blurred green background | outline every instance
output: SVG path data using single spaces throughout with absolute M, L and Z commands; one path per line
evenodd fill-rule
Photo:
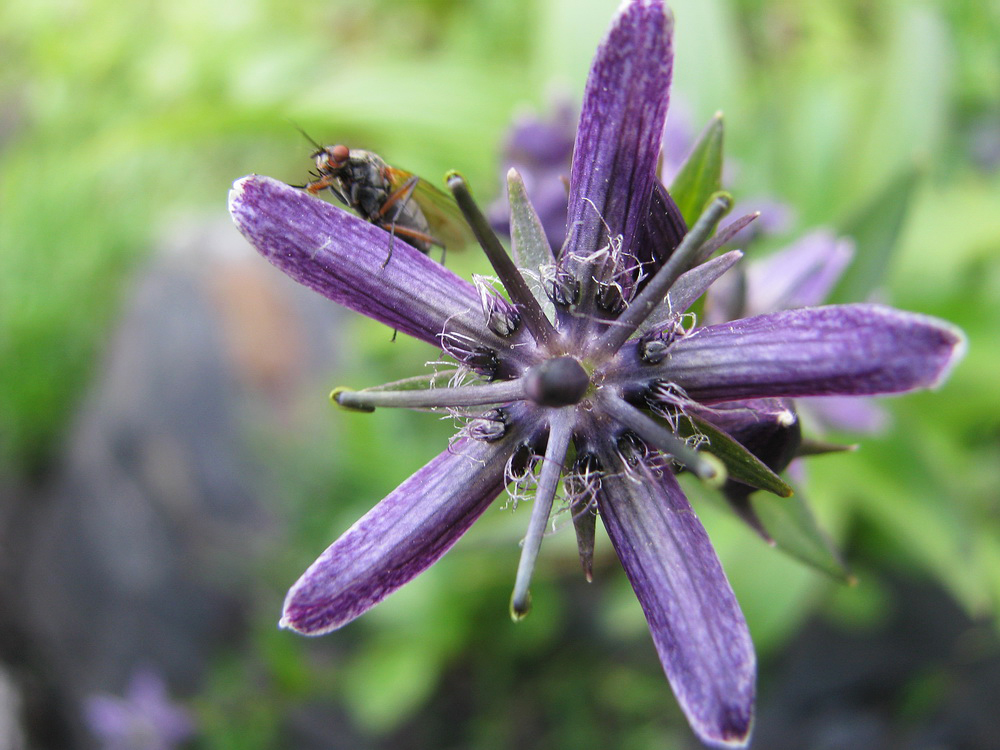
M 378 150 L 388 161 L 430 178 L 459 168 L 484 202 L 498 195 L 503 137 L 517 111 L 543 112 L 555 91 L 579 98 L 591 57 L 617 3 L 556 0 L 375 0 L 371 2 L 134 2 L 45 0 L 0 8 L 0 463 L 8 535 L 26 511 L 49 502 L 80 432 L 81 409 L 106 372 L 127 302 L 179 227 L 225 225 L 227 187 L 242 174 L 262 173 L 299 185 L 307 178 L 310 148 L 293 125 L 324 141 Z M 817 458 L 809 467 L 806 492 L 861 579 L 855 588 L 844 588 L 763 545 L 706 496 L 697 503 L 751 625 L 762 663 L 761 747 L 842 746 L 781 744 L 795 712 L 781 714 L 782 686 L 803 677 L 790 666 L 819 632 L 863 655 L 898 637 L 899 613 L 944 612 L 952 632 L 882 686 L 875 713 L 891 737 L 918 735 L 953 703 L 975 665 L 998 663 L 995 616 L 1000 608 L 1000 19 L 1000 4 L 978 0 L 794 2 L 787 0 L 683 0 L 676 3 L 675 93 L 700 124 L 722 109 L 735 197 L 769 195 L 794 207 L 795 223 L 771 248 L 813 227 L 875 227 L 893 248 L 879 296 L 897 306 L 946 318 L 967 331 L 970 352 L 941 391 L 886 401 L 893 425 L 854 454 Z M 331 360 L 275 410 L 241 402 L 233 439 L 248 456 L 269 526 L 245 559 L 229 584 L 230 559 L 214 558 L 212 578 L 239 591 L 237 635 L 207 652 L 197 679 L 174 681 L 169 664 L 157 663 L 199 725 L 194 748 L 360 747 L 690 747 L 692 742 L 660 670 L 637 605 L 605 540 L 599 539 L 597 582 L 583 582 L 569 529 L 547 540 L 536 578 L 533 615 L 515 627 L 505 613 L 526 515 L 496 508 L 439 565 L 346 630 L 315 641 L 274 629 L 284 590 L 340 531 L 446 444 L 451 426 L 425 414 L 346 414 L 327 407 L 327 388 L 342 383 L 357 387 L 415 374 L 436 353 L 347 313 L 332 322 Z M 127 675 L 120 669 L 91 688 L 120 693 Z M 462 274 L 485 266 L 468 252 L 448 263 Z M 1 550 L 13 582 L 20 569 L 16 543 Z M 31 585 L 5 587 L 10 612 Z M 246 245 L 246 262 L 271 273 Z M 213 264 L 193 263 L 211 285 Z M 242 320 L 253 348 L 253 314 Z M 232 384 L 252 403 L 255 390 Z

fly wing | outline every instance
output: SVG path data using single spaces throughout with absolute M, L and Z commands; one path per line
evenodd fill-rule
M 426 218 L 432 236 L 449 251 L 460 250 L 469 244 L 474 244 L 476 240 L 453 197 L 439 189 L 423 178 L 419 178 L 411 197 L 418 205 Z M 413 177 L 412 173 L 388 166 L 385 172 L 393 191 L 397 190 Z

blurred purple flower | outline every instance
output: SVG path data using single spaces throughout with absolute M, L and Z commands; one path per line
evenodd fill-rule
M 503 150 L 503 176 L 512 168 L 516 169 L 524 181 L 527 193 L 540 219 L 550 246 L 556 248 L 562 247 L 566 232 L 567 182 L 570 167 L 577 121 L 577 109 L 567 97 L 557 97 L 554 106 L 545 118 L 526 113 L 519 116 L 512 125 Z M 510 236 L 510 210 L 506 197 L 500 197 L 489 207 L 490 224 L 500 233 Z
M 795 211 L 789 204 L 766 196 L 755 196 L 738 201 L 733 210 L 733 215 L 740 216 L 751 214 L 758 214 L 758 218 L 732 237 L 729 241 L 730 245 L 744 248 L 755 239 L 763 235 L 777 235 L 788 231 L 795 222 Z
M 133 674 L 123 698 L 107 695 L 95 695 L 88 698 L 84 707 L 85 720 L 92 733 L 100 740 L 102 750 L 173 750 L 195 735 L 194 723 L 188 711 L 170 700 L 166 684 L 158 673 L 150 669 L 140 669 Z
M 575 108 L 567 98 L 559 97 L 545 117 L 529 113 L 519 115 L 510 128 L 504 148 L 502 160 L 504 176 L 513 167 L 521 176 L 552 248 L 561 248 L 566 236 L 568 174 L 570 169 L 576 122 L 574 118 Z M 674 100 L 666 120 L 662 136 L 659 177 L 664 186 L 669 186 L 691 154 L 698 136 L 690 107 L 683 101 Z M 787 230 L 793 222 L 794 212 L 789 205 L 765 195 L 743 199 L 738 202 L 732 213 L 737 216 L 757 214 L 757 218 L 727 240 L 728 246 L 742 246 L 763 234 L 778 234 Z M 497 232 L 510 237 L 510 209 L 506 196 L 500 195 L 489 208 L 490 223 Z M 733 172 L 730 164 L 726 163 L 725 172 Z
M 339 405 L 364 411 L 383 406 L 444 409 L 466 421 L 447 450 L 421 468 L 342 535 L 314 562 L 287 594 L 281 625 L 309 635 L 328 633 L 357 617 L 438 560 L 507 486 L 534 491 L 534 501 L 514 585 L 510 611 L 519 619 L 530 608 L 529 581 L 562 477 L 588 578 L 598 514 L 642 606 L 663 668 L 691 725 L 703 742 L 716 746 L 744 746 L 749 739 L 755 692 L 755 655 L 744 618 L 704 529 L 674 477 L 681 467 L 704 479 L 721 481 L 726 471 L 702 449 L 737 451 L 725 465 L 748 481 L 770 482 L 756 459 L 725 433 L 747 434 L 766 414 L 750 407 L 727 413 L 725 402 L 818 395 L 897 393 L 936 385 L 944 378 L 962 344 L 961 334 L 945 322 L 869 304 L 786 311 L 692 330 L 683 313 L 741 254 L 735 251 L 692 268 L 729 201 L 718 198 L 684 237 L 676 208 L 656 175 L 672 70 L 672 17 L 659 0 L 624 2 L 596 55 L 587 85 L 573 151 L 566 240 L 556 255 L 516 173 L 509 175 L 514 250 L 528 278 L 521 275 L 490 231 L 459 176 L 449 182 L 507 293 L 504 297 L 483 280 L 471 285 L 407 245 L 398 242 L 391 262 L 384 267 L 386 231 L 274 180 L 250 175 L 235 183 L 229 208 L 240 230 L 264 257 L 295 279 L 340 303 L 443 349 L 460 364 L 444 386 L 433 377 L 367 390 L 333 392 Z
M 660 173 L 660 179 L 666 185 L 670 185 L 689 156 L 694 145 L 697 134 L 693 114 L 685 102 L 677 97 L 671 103 L 671 108 L 665 123 L 662 138 L 662 149 Z

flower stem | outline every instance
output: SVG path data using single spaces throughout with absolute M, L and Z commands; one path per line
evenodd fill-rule
M 592 349 L 596 357 L 611 357 L 637 329 L 664 298 L 673 284 L 689 267 L 703 243 L 708 239 L 717 223 L 731 207 L 731 198 L 725 194 L 719 194 L 713 200 L 681 242 L 669 259 L 653 277 L 644 289 L 602 335 Z
M 390 391 L 355 391 L 344 388 L 336 388 L 331 394 L 331 399 L 338 405 L 352 410 L 371 411 L 378 407 L 423 408 L 441 408 L 501 404 L 525 398 L 523 379 L 517 379 L 471 386 L 433 388 L 424 390 Z
M 472 197 L 464 178 L 458 172 L 450 172 L 447 178 L 447 182 L 465 218 L 483 249 L 506 291 L 532 336 L 538 344 L 551 349 L 559 336 L 546 316 L 521 275 Z

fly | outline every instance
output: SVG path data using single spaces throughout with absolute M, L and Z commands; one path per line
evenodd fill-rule
M 386 266 L 391 258 L 393 239 L 397 236 L 426 255 L 435 246 L 442 248 L 442 263 L 447 249 L 458 249 L 472 241 L 471 232 L 453 198 L 416 175 L 389 165 L 375 153 L 342 145 L 321 147 L 314 142 L 317 149 L 313 155 L 316 165 L 316 179 L 302 186 L 314 196 L 328 188 L 338 200 L 355 211 L 364 219 L 390 232 L 389 252 L 381 267 Z

